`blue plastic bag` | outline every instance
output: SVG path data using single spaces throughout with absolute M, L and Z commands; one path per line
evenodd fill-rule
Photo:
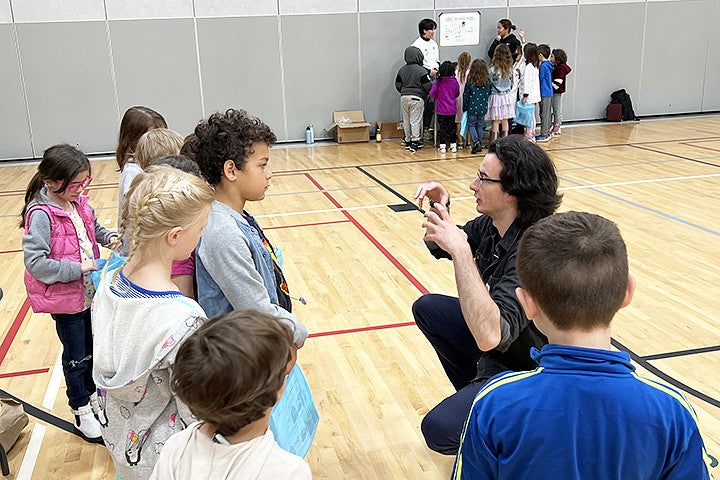
M 522 125 L 526 127 L 532 127 L 533 122 L 534 110 L 534 105 L 529 103 L 522 104 L 522 101 L 517 101 L 516 104 L 515 115 L 514 122 L 518 124 Z
M 460 134 L 461 138 L 466 136 L 467 128 L 467 111 L 464 111 L 461 120 Z
M 94 271 L 90 271 L 90 276 L 93 282 L 95 289 L 97 289 L 102 277 L 103 270 L 107 267 L 108 270 L 112 270 L 121 267 L 127 261 L 127 257 L 122 256 L 115 250 L 109 259 L 96 259 L 96 263 L 98 267 L 98 269 Z
M 319 422 L 319 415 L 315 406 L 309 386 L 299 365 L 296 363 L 286 380 L 285 390 L 279 401 L 272 409 L 269 426 L 278 444 L 285 450 L 301 457 L 305 457 L 314 438 Z

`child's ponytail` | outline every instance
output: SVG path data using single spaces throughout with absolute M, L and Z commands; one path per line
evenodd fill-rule
M 19 228 L 25 228 L 25 218 L 29 204 L 41 190 L 46 180 L 56 181 L 61 182 L 61 187 L 53 193 L 63 193 L 65 189 L 80 172 L 87 171 L 89 175 L 91 172 L 90 162 L 83 152 L 76 148 L 68 144 L 60 144 L 49 147 L 45 150 L 41 161 L 37 168 L 37 171 L 29 183 L 25 195 L 25 204 L 22 210 Z

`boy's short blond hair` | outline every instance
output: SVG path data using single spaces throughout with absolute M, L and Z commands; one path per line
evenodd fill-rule
M 183 144 L 183 137 L 177 132 L 164 128 L 157 128 L 144 133 L 139 139 L 134 156 L 134 160 L 142 169 L 146 169 L 154 159 L 166 155 L 172 155 L 179 154 Z

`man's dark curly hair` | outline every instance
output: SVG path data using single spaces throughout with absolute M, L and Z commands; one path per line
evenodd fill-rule
M 523 227 L 527 227 L 533 224 L 538 220 L 553 214 L 560 204 L 563 196 L 557 193 L 558 181 L 556 170 L 554 164 L 548 155 L 542 148 L 519 135 L 512 135 L 499 139 L 489 145 L 488 152 L 495 154 L 503 165 L 499 176 L 503 190 L 517 198 L 518 204 L 518 219 Z
M 270 147 L 277 141 L 276 136 L 268 126 L 256 117 L 251 116 L 244 110 L 229 109 L 224 113 L 217 112 L 213 114 L 206 120 L 201 121 L 194 130 L 195 138 L 191 139 L 192 149 L 203 176 L 212 185 L 216 185 L 221 182 L 223 167 L 227 160 L 233 160 L 238 170 L 243 170 L 248 157 L 254 153 L 253 144 L 258 143 L 265 143 Z

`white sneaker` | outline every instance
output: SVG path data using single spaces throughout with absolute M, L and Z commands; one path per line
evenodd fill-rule
M 439 152 L 442 153 L 446 153 L 446 144 L 440 144 L 439 148 Z
M 74 427 L 77 433 L 86 441 L 92 443 L 104 443 L 102 437 L 100 424 L 93 413 L 90 403 L 73 411 L 75 418 Z
M 452 153 L 456 153 L 458 149 L 457 148 L 457 144 L 455 143 L 451 143 L 450 146 L 450 150 Z

